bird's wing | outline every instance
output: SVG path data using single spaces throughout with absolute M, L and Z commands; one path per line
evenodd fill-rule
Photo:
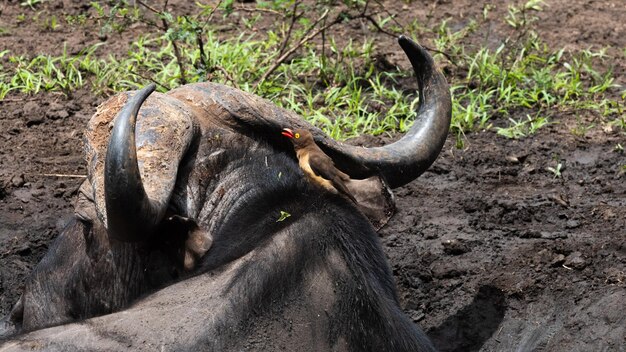
M 316 153 L 309 153 L 309 164 L 312 170 L 316 175 L 328 180 L 334 180 L 338 175 L 339 170 L 336 169 L 333 162 L 331 158 L 324 154 Z
M 346 195 L 355 203 L 358 203 L 352 194 L 343 182 L 348 180 L 349 176 L 345 174 L 336 168 L 331 158 L 324 154 L 314 153 L 309 156 L 309 164 L 312 170 L 316 175 L 328 180 L 331 182 L 337 191 Z

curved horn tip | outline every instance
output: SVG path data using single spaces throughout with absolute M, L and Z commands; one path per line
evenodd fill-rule
M 400 43 L 405 42 L 414 42 L 411 39 L 404 35 L 400 35 L 398 38 L 398 42 Z
M 403 48 L 406 46 L 411 46 L 415 48 L 416 49 L 423 49 L 422 47 L 413 40 L 408 37 L 404 35 L 400 35 L 397 40 L 398 40 L 398 42 Z
M 156 84 L 152 82 L 144 87 L 137 92 L 140 93 L 144 93 L 148 95 L 155 91 L 156 87 Z
M 398 36 L 398 42 L 410 60 L 413 58 L 418 58 L 423 61 L 426 61 L 430 63 L 434 62 L 431 56 L 424 47 L 418 44 L 418 43 L 404 35 Z

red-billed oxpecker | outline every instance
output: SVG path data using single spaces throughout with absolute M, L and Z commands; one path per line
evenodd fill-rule
M 350 177 L 335 167 L 333 160 L 320 149 L 315 142 L 311 133 L 307 130 L 299 129 L 293 131 L 287 128 L 283 128 L 282 134 L 290 139 L 293 144 L 300 166 L 307 178 L 315 184 L 319 185 L 333 193 L 340 193 L 346 196 L 356 204 L 358 202 L 346 186 L 345 183 L 350 181 Z

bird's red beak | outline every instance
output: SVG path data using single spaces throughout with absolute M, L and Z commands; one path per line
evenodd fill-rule
M 290 138 L 294 138 L 294 135 L 292 130 L 287 128 L 284 128 L 281 133 L 282 135 L 287 137 Z

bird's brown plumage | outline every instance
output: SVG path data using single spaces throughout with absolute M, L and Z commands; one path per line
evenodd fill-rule
M 281 133 L 292 141 L 301 168 L 307 177 L 313 182 L 335 193 L 340 193 L 346 196 L 355 203 L 357 202 L 355 198 L 344 184 L 350 180 L 349 176 L 336 168 L 332 159 L 321 150 L 315 142 L 311 133 L 306 130 L 292 130 L 285 128 Z

